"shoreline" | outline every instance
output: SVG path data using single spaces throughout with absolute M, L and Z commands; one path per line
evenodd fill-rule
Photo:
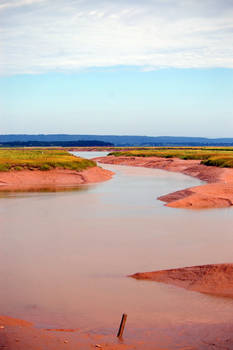
M 39 350 L 43 349 L 54 350 L 61 350 L 65 349 L 74 350 L 91 350 L 95 349 L 110 350 L 164 350 L 173 350 L 178 349 L 183 350 L 188 349 L 193 350 L 197 349 L 210 350 L 213 344 L 216 349 L 230 349 L 233 343 L 233 323 L 194 323 L 190 324 L 189 322 L 177 324 L 168 329 L 160 324 L 157 325 L 156 330 L 146 329 L 130 331 L 126 329 L 124 338 L 118 339 L 115 334 L 108 335 L 103 333 L 89 330 L 73 329 L 66 328 L 62 329 L 43 329 L 35 327 L 32 323 L 19 319 L 6 316 L 0 316 L 0 347 L 4 349 L 13 350 L 21 350 L 30 349 Z
M 233 264 L 229 263 L 223 264 L 215 264 L 195 266 L 180 268 L 165 270 L 161 270 L 149 272 L 137 273 L 127 276 L 138 280 L 145 280 L 159 282 L 176 286 L 177 287 L 183 288 L 188 290 L 215 296 L 233 298 Z
M 165 202 L 167 207 L 190 209 L 224 208 L 233 206 L 233 168 L 223 168 L 203 165 L 200 160 L 184 160 L 177 158 L 142 157 L 131 157 L 121 156 L 117 157 L 113 156 L 107 156 L 93 159 L 100 163 L 121 165 L 141 167 L 154 168 L 173 172 L 177 172 L 197 178 L 208 183 L 202 185 L 188 188 L 158 197 L 159 200 Z
M 82 171 L 78 171 L 58 168 L 44 171 L 40 170 L 26 170 L 16 171 L 0 172 L 0 192 L 9 191 L 24 191 L 37 190 L 49 188 L 64 188 L 73 187 L 86 184 L 93 183 L 103 182 L 111 179 L 114 173 L 110 171 L 97 166 L 86 169 Z
M 0 315 L 0 348 L 11 350 L 24 350 L 28 349 L 41 350 L 41 349 L 58 350 L 66 349 L 73 350 L 77 349 L 88 350 L 95 349 L 120 350 L 130 350 L 129 346 L 119 342 L 115 335 L 109 336 L 104 335 L 78 329 L 71 329 L 67 328 L 61 329 L 54 329 L 38 328 L 32 323 L 24 320 L 3 315 Z

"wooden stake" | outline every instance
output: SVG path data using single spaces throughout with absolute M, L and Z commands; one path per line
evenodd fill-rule
M 121 338 L 123 334 L 124 330 L 127 317 L 127 314 L 123 314 L 122 317 L 120 325 L 117 336 L 119 338 Z

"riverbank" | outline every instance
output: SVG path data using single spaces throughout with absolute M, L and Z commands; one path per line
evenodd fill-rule
M 233 168 L 223 168 L 212 166 L 208 166 L 201 164 L 201 160 L 197 160 L 193 159 L 187 160 L 176 158 L 144 157 L 114 156 L 108 156 L 94 159 L 100 163 L 142 167 L 155 168 L 169 171 L 182 173 L 199 179 L 208 183 L 206 184 L 186 189 L 161 196 L 157 199 L 166 202 L 166 206 L 177 208 L 197 209 L 229 207 L 233 205 Z
M 185 288 L 185 289 L 198 292 L 217 296 L 233 298 L 233 264 L 214 264 L 210 265 L 206 265 L 196 266 L 174 269 L 156 271 L 150 272 L 138 273 L 128 276 L 140 280 L 146 280 L 165 283 L 175 285 L 175 286 Z
M 65 169 L 58 168 L 50 170 L 45 171 L 39 170 L 26 170 L 16 171 L 0 172 L 0 191 L 21 191 L 34 190 L 44 188 L 74 187 L 80 185 L 91 183 L 103 182 L 109 180 L 113 176 L 113 172 L 110 171 L 97 166 L 94 166 L 80 171 Z

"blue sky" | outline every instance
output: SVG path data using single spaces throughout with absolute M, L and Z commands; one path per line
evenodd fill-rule
M 3 0 L 0 4 L 0 108 L 1 121 L 0 133 L 59 133 L 104 134 L 171 135 L 219 137 L 233 137 L 233 1 L 197 0 L 164 0 L 126 1 L 62 0 Z

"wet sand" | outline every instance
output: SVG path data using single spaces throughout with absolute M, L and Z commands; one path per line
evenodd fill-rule
M 4 316 L 0 316 L 0 348 L 11 350 L 61 350 L 65 349 L 74 350 L 91 350 L 95 349 L 110 350 L 191 350 L 209 350 L 218 349 L 231 350 L 233 345 L 233 324 L 226 325 L 220 324 L 194 324 L 178 325 L 171 329 L 163 328 L 150 329 L 142 332 L 137 330 L 130 337 L 119 339 L 115 335 L 106 335 L 87 331 L 83 332 L 78 329 L 43 329 L 35 328 L 33 324 L 23 320 L 8 317 Z
M 95 349 L 118 350 L 123 350 L 130 349 L 130 347 L 118 341 L 116 337 L 110 336 L 106 336 L 99 334 L 91 334 L 87 332 L 86 333 L 82 332 L 77 329 L 41 329 L 35 328 L 33 324 L 26 321 L 5 316 L 0 316 L 0 349 L 17 350 L 40 350 L 44 349 L 49 350 L 58 350 L 67 349 L 71 350 L 80 349 L 84 350 Z
M 214 264 L 210 265 L 195 266 L 175 269 L 155 271 L 151 272 L 137 273 L 130 276 L 130 277 L 141 280 L 147 280 L 165 283 L 170 284 L 190 290 L 207 294 L 224 297 L 228 297 L 233 298 L 233 264 Z
M 35 170 L 32 171 L 28 170 L 18 171 L 0 172 L 0 191 L 16 191 L 37 189 L 49 187 L 70 187 L 84 184 L 101 182 L 108 180 L 113 176 L 113 172 L 96 166 L 96 167 L 89 168 L 79 172 L 73 170 L 59 169 L 55 169 L 47 171 L 43 171 Z
M 167 203 L 166 206 L 177 208 L 197 209 L 212 208 L 218 208 L 229 207 L 233 205 L 233 169 L 227 168 L 222 168 L 202 165 L 200 160 L 184 160 L 176 158 L 141 157 L 122 157 L 108 156 L 106 157 L 94 159 L 101 163 L 125 165 L 130 166 L 137 166 L 161 169 L 174 172 L 179 172 L 199 179 L 208 183 L 206 184 L 186 189 L 161 196 L 158 199 Z

